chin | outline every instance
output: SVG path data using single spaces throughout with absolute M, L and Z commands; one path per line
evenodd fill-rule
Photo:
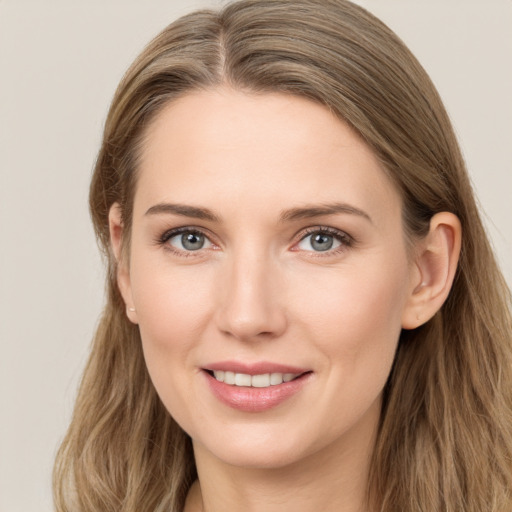
M 323 449 L 328 444 L 319 440 L 309 439 L 301 432 L 292 433 L 285 427 L 274 425 L 277 430 L 264 425 L 259 425 L 252 429 L 245 424 L 234 430 L 226 431 L 224 436 L 206 439 L 205 442 L 193 441 L 194 449 L 196 456 L 209 452 L 213 457 L 229 465 L 249 469 L 278 469 L 292 465 Z
M 302 459 L 301 453 L 294 449 L 285 450 L 267 446 L 263 448 L 258 446 L 251 449 L 247 448 L 234 449 L 230 449 L 222 453 L 212 453 L 224 463 L 236 467 L 248 469 L 278 469 L 293 465 Z

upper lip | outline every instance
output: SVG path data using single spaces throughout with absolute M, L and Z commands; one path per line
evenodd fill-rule
M 204 366 L 204 370 L 221 371 L 229 371 L 237 373 L 252 375 L 257 375 L 271 373 L 282 373 L 301 374 L 311 371 L 305 368 L 264 361 L 250 363 L 237 361 L 219 361 Z

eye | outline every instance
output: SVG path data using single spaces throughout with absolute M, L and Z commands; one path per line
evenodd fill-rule
M 349 236 L 342 232 L 340 232 L 331 228 L 316 228 L 305 235 L 296 246 L 298 250 L 314 252 L 322 252 L 335 251 L 338 249 L 345 247 L 350 246 L 351 240 Z
M 196 230 L 187 229 L 177 232 L 176 231 L 165 234 L 162 241 L 173 248 L 179 251 L 190 252 L 211 248 L 213 244 L 211 242 L 204 234 Z

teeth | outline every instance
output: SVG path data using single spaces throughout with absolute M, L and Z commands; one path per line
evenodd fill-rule
M 282 383 L 283 381 L 283 374 L 279 373 L 274 373 L 270 374 L 270 385 L 277 385 Z
M 284 383 L 289 382 L 299 376 L 299 374 L 287 373 L 277 373 L 253 375 L 253 376 L 246 374 L 219 370 L 221 371 L 213 371 L 214 377 L 219 381 L 231 385 L 246 387 L 255 387 L 262 388 L 277 385 Z
M 270 386 L 270 374 L 263 374 L 261 375 L 256 375 L 252 376 L 251 383 L 252 387 L 257 387 L 261 388 Z
M 235 385 L 238 386 L 251 386 L 251 380 L 252 380 L 250 375 L 238 373 L 235 373 Z

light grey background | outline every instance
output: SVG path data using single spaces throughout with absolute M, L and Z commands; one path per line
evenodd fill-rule
M 0 0 L 0 463 L 0 512 L 49 512 L 51 508 L 50 474 L 55 451 L 69 421 L 76 388 L 103 299 L 103 272 L 90 225 L 87 208 L 88 184 L 109 102 L 122 73 L 147 41 L 174 18 L 198 6 L 218 5 L 221 1 L 151 0 Z M 512 284 L 512 126 L 512 36 L 512 2 L 508 0 L 362 0 L 358 1 L 384 20 L 403 38 L 430 73 L 444 99 L 458 133 L 476 189 L 486 213 L 487 224 L 508 281 Z

